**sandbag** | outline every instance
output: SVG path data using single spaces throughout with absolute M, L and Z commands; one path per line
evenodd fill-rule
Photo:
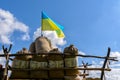
M 38 37 L 35 41 L 35 45 L 36 53 L 39 53 L 48 52 L 52 49 L 50 40 L 47 39 L 49 38 L 43 37 Z
M 78 74 L 79 76 L 80 72 L 79 70 L 76 70 L 78 61 L 77 58 L 78 57 L 73 56 L 69 56 L 69 55 L 65 57 L 65 67 L 71 68 L 75 68 L 72 70 L 65 70 L 67 76 L 71 76 L 76 75 Z
M 56 68 L 63 68 L 64 65 L 63 60 L 56 61 L 57 59 L 60 59 L 60 57 L 57 57 L 55 56 L 54 60 L 49 60 L 49 68 L 57 69 Z M 64 70 L 51 70 L 49 71 L 49 76 L 50 76 L 50 78 L 63 78 L 64 77 Z M 55 61 L 54 61 L 55 60 Z M 59 75 L 58 75 L 59 74 Z
M 30 60 L 31 56 L 16 56 L 13 61 L 12 66 L 13 68 L 22 69 L 28 69 L 29 63 L 29 58 Z M 21 70 L 17 71 L 13 70 L 10 77 L 13 78 L 28 78 L 29 76 L 29 72 L 27 71 L 19 71 Z M 21 49 L 23 50 L 17 52 L 17 54 L 29 54 L 28 50 L 25 48 Z
M 76 75 L 74 76 L 65 76 L 65 80 L 83 80 L 79 77 L 81 76 Z
M 78 63 L 77 57 L 72 57 L 74 58 L 65 58 L 65 67 L 71 67 L 72 68 L 77 67 L 77 63 Z
M 77 55 L 78 54 L 78 50 L 75 46 L 74 48 L 74 45 L 70 45 L 70 46 L 65 48 L 64 51 L 64 53 L 68 54 L 66 53 L 73 55 Z
M 27 61 L 31 58 L 33 57 L 29 55 L 25 55 L 27 56 L 16 56 L 15 59 Z M 16 54 L 29 54 L 29 51 L 25 48 L 23 48 L 23 49 L 17 52 Z
M 34 53 L 36 53 L 35 42 L 32 42 L 29 48 L 29 52 Z
M 48 67 L 47 57 L 44 55 L 34 55 L 30 62 L 30 68 L 33 69 L 46 68 Z
M 63 58 L 62 54 L 60 55 L 61 52 L 57 49 L 54 49 L 50 51 L 48 56 L 49 64 L 49 68 L 54 68 L 52 69 L 59 68 L 63 68 L 64 67 Z M 64 70 L 50 70 L 49 73 L 50 78 L 63 78 L 64 76 Z M 51 55 L 53 54 L 60 54 L 58 55 Z M 59 75 L 58 76 L 58 74 L 59 74 Z
M 78 49 L 73 46 L 75 45 L 70 45 L 70 46 L 65 48 L 64 50 L 65 58 L 65 67 L 72 68 L 77 68 L 77 62 L 78 64 L 77 56 L 74 56 L 78 54 Z M 65 70 L 67 76 L 71 76 L 75 75 L 80 74 L 80 71 L 78 70 Z
M 38 69 L 43 68 L 47 68 L 48 65 L 47 62 L 42 62 L 34 61 L 30 61 L 30 68 L 33 69 Z
M 27 61 L 20 60 L 14 59 L 12 64 L 12 68 L 25 69 L 29 68 L 28 67 L 29 62 Z
M 26 71 L 12 71 L 10 78 L 15 78 L 13 79 L 17 78 L 15 79 L 20 78 L 22 79 L 23 78 L 29 78 L 30 76 L 28 72 Z
M 43 62 L 47 62 L 47 56 L 43 55 L 34 55 L 31 60 L 32 61 Z
M 30 77 L 32 78 L 36 78 L 34 79 L 38 78 L 41 78 L 48 79 L 48 71 L 44 70 L 42 71 L 43 70 L 39 71 L 32 71 Z
M 63 68 L 64 67 L 63 58 L 63 57 L 60 51 L 59 52 L 58 48 L 56 48 L 50 51 L 48 56 L 49 64 L 49 68 Z M 56 55 L 57 54 L 61 54 L 61 55 Z M 53 55 L 54 53 L 55 55 Z
M 12 66 L 14 68 L 18 68 L 22 69 L 23 67 L 23 69 L 28 68 L 29 60 L 30 59 L 33 57 L 28 55 L 26 56 L 16 56 L 13 61 Z M 29 54 L 28 50 L 25 48 L 21 49 L 23 50 L 17 52 L 17 54 Z
M 64 70 L 50 70 L 49 73 L 49 77 L 52 78 L 63 78 L 64 76 Z
M 48 66 L 47 60 L 45 54 L 44 56 L 42 55 L 37 55 L 39 56 L 35 55 L 35 57 L 34 55 L 30 63 L 30 68 L 33 69 L 38 69 L 47 68 Z M 47 79 L 48 77 L 48 72 L 49 71 L 45 70 L 38 71 L 40 70 L 36 71 L 31 71 L 31 78 L 43 78 Z
M 99 78 L 86 78 L 86 80 L 102 80 Z
M 66 74 L 66 76 L 73 76 L 78 74 L 79 76 L 81 74 L 79 70 L 75 70 L 76 68 L 69 70 L 65 70 Z
M 63 68 L 64 65 L 63 60 L 57 61 L 50 60 L 49 63 L 49 68 Z

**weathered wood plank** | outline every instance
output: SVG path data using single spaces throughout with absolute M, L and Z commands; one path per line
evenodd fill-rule
M 102 68 L 47 68 L 35 69 L 18 69 L 12 68 L 8 70 L 12 70 L 25 71 L 30 71 L 28 70 L 33 71 L 48 70 L 64 70 L 62 69 L 69 70 L 98 70 L 103 71 L 103 70 L 107 71 L 111 71 L 111 69 L 104 68 L 106 69 Z
M 68 56 L 68 55 L 61 53 L 62 54 L 52 53 L 53 54 L 47 53 L 30 53 L 28 54 L 9 54 L 9 56 L 20 56 L 33 55 L 61 55 Z M 71 55 L 74 56 L 84 57 L 91 58 L 95 58 L 106 59 L 107 58 L 108 60 L 119 61 L 115 59 L 118 57 L 105 57 L 99 56 L 87 55 L 83 55 L 79 54 L 77 55 Z M 0 57 L 5 57 L 7 55 L 1 54 L 0 53 Z
M 107 55 L 102 68 L 103 69 L 101 73 L 101 80 L 103 80 L 104 72 L 104 70 L 106 66 L 108 59 L 110 55 L 110 48 L 108 48 L 108 50 Z

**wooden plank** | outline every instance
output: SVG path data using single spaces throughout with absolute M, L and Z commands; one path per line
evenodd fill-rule
M 8 49 L 3 46 L 2 47 L 4 53 L 5 59 L 6 57 L 6 62 L 4 71 L 3 78 L 2 80 L 8 80 L 8 73 L 9 61 L 9 53 L 12 47 L 12 44 L 10 44 L 9 49 Z
M 36 71 L 47 70 L 64 70 L 62 69 L 67 70 L 98 70 L 103 71 L 103 70 L 107 71 L 111 71 L 111 69 L 103 68 L 47 68 L 35 69 L 18 69 L 12 68 L 8 70 L 12 70 L 25 71 L 30 71 L 28 70 L 32 71 Z
M 81 74 L 78 76 L 89 76 L 89 74 Z
M 8 73 L 8 69 L 9 59 L 9 54 L 5 52 L 4 54 L 7 54 L 6 59 L 5 70 L 4 68 L 3 80 L 7 80 Z
M 104 70 L 106 66 L 108 59 L 110 55 L 110 48 L 108 48 L 108 50 L 107 55 L 102 68 L 103 69 L 101 73 L 101 80 L 103 80 L 104 72 Z
M 77 55 L 71 55 L 74 56 L 84 57 L 91 58 L 95 58 L 106 59 L 107 58 L 108 60 L 117 61 L 119 61 L 115 59 L 118 57 L 106 57 L 99 56 L 87 55 L 83 55 L 79 54 Z M 31 53 L 27 54 L 9 54 L 9 56 L 20 56 L 33 55 L 50 55 L 48 54 L 53 55 L 61 55 L 68 56 L 68 55 L 61 53 L 62 54 L 52 53 L 53 54 L 47 53 Z M 0 57 L 5 57 L 7 55 L 1 54 L 0 53 Z
M 17 78 L 10 78 L 10 80 L 13 79 L 36 79 L 31 77 L 25 78 L 21 78 L 15 77 Z M 55 78 L 48 78 L 48 80 L 54 79 L 59 80 L 64 80 L 64 76 L 63 78 L 57 78 L 59 79 Z M 89 76 L 89 74 L 81 74 L 78 76 Z M 43 78 L 36 78 L 39 79 L 45 79 Z M 74 75 L 73 74 L 73 76 L 74 76 Z

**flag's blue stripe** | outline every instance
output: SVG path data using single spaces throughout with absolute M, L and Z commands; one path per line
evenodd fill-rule
M 46 13 L 42 11 L 42 19 L 50 19 L 51 20 L 47 15 Z M 52 20 L 62 31 L 64 28 L 64 27 L 57 23 Z
M 64 27 L 59 24 L 55 22 L 54 23 L 62 30 L 64 30 Z
M 48 19 L 49 18 L 46 13 L 42 11 L 42 19 Z

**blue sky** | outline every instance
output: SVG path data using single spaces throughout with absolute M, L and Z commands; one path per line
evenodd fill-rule
M 13 14 L 18 20 L 29 26 L 30 32 L 30 37 L 31 37 L 30 41 L 24 41 L 22 42 L 18 40 L 21 44 L 25 44 L 24 46 L 27 47 L 32 40 L 33 33 L 41 24 L 40 19 L 41 21 L 41 11 L 45 11 L 48 15 L 50 17 L 55 21 L 64 26 L 65 29 L 64 32 L 66 36 L 67 44 L 73 44 L 81 50 L 89 54 L 99 54 L 97 55 L 105 54 L 107 50 L 107 47 L 111 47 L 113 51 L 119 51 L 120 49 L 120 41 L 119 43 L 120 38 L 119 34 L 120 34 L 119 30 L 120 28 L 119 22 L 120 18 L 119 13 L 120 13 L 119 8 L 120 7 L 119 4 L 120 2 L 117 0 L 93 0 L 74 0 L 76 1 L 70 0 L 62 0 L 58 1 L 54 0 L 49 1 L 47 0 L 35 0 L 37 1 L 28 0 L 22 1 L 24 0 L 19 1 L 15 0 L 12 1 L 2 0 L 0 2 L 0 8 L 6 10 L 7 10 Z M 21 34 L 16 32 L 15 36 L 17 36 L 17 34 Z M 17 43 L 17 39 L 16 41 L 12 40 Z M 15 46 L 17 45 L 18 46 L 16 43 Z M 19 46 L 19 47 L 23 47 L 21 46 Z
M 59 46 L 62 48 L 63 48 L 71 44 L 74 44 L 78 49 L 86 54 L 95 55 L 105 56 L 107 52 L 107 48 L 110 47 L 112 50 L 112 52 L 120 52 L 120 1 L 118 0 L 11 0 L 13 1 L 5 0 L 0 0 L 0 8 L 5 11 L 9 11 L 12 15 L 13 14 L 16 19 L 20 22 L 28 26 L 29 30 L 30 39 L 28 40 L 21 40 L 20 37 L 23 34 L 27 32 L 16 30 L 10 34 L 11 35 L 9 39 L 13 42 L 13 46 L 12 51 L 14 53 L 19 50 L 23 47 L 25 47 L 29 48 L 30 43 L 33 41 L 33 37 L 35 30 L 41 26 L 41 11 L 45 11 L 49 17 L 55 21 L 63 26 L 64 26 L 64 32 L 66 36 L 67 37 L 63 40 L 66 40 L 67 43 L 63 46 Z M 1 42 L 0 41 L 0 46 L 5 43 Z M 0 49 L 1 51 L 1 47 Z

